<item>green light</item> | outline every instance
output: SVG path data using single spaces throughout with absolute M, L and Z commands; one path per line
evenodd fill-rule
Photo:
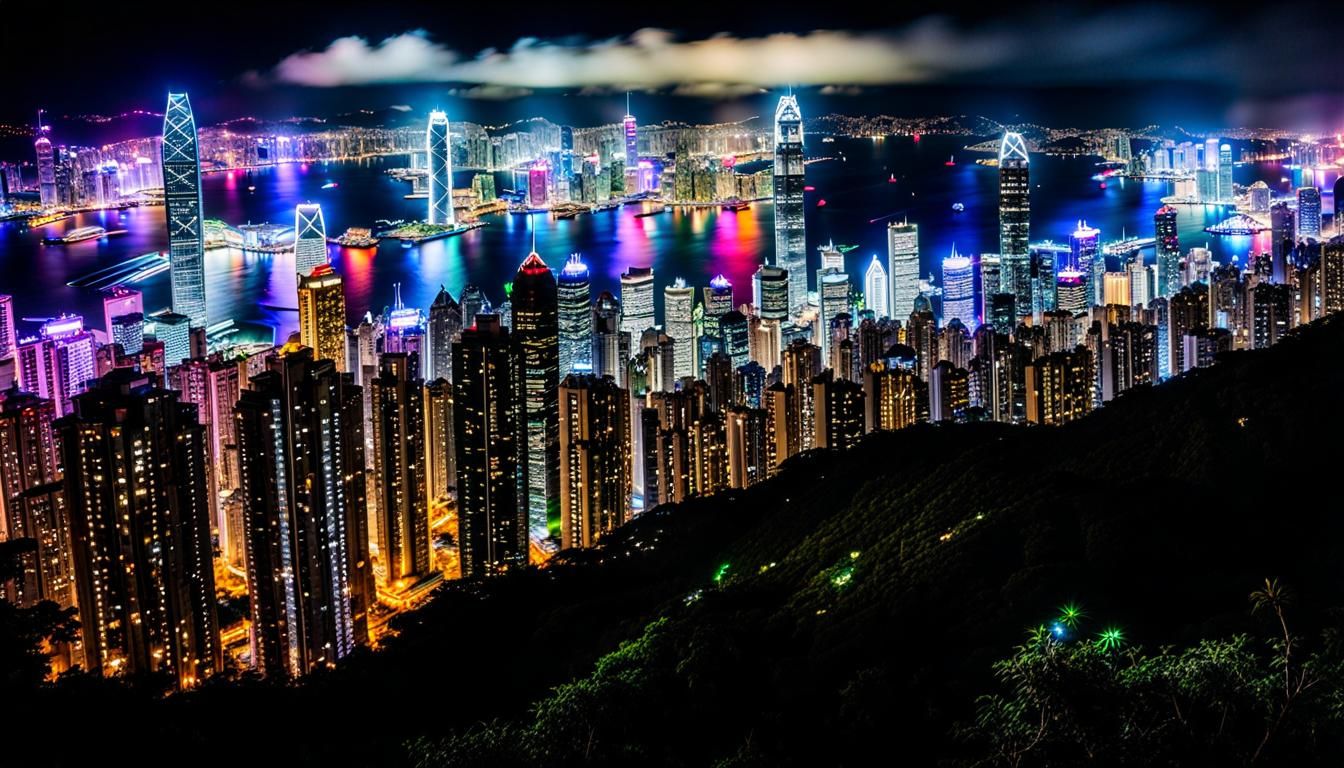
M 1100 633 L 1096 642 L 1099 649 L 1105 651 L 1111 651 L 1118 650 L 1123 643 L 1124 639 L 1123 632 L 1118 628 L 1112 627 L 1106 629 Z
M 853 581 L 854 572 L 852 567 L 847 566 L 838 570 L 831 578 L 831 582 L 834 587 L 838 589 L 842 589 L 848 586 Z
M 730 563 L 723 563 L 718 568 L 712 580 L 717 584 L 721 584 L 726 574 L 730 567 Z
M 860 557 L 860 553 L 857 549 L 849 553 L 850 560 L 856 560 Z
M 1085 612 L 1078 604 L 1070 602 L 1060 608 L 1060 617 L 1057 622 L 1070 629 L 1077 629 L 1080 620 L 1086 616 Z

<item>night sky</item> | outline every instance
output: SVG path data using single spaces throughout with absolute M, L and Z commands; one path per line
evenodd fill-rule
M 743 2 L 695 6 L 689 3 L 543 4 L 438 3 L 422 9 L 367 2 L 345 10 L 332 3 L 241 2 L 191 7 L 192 33 L 183 35 L 171 9 L 141 4 L 63 11 L 36 2 L 0 5 L 0 46 L 7 71 L 0 120 L 29 123 L 40 105 L 56 116 L 146 108 L 160 111 L 167 89 L 188 89 L 202 124 L 243 116 L 335 115 L 352 109 L 408 106 L 416 113 L 441 105 L 457 118 L 493 123 L 539 114 L 579 125 L 618 119 L 625 109 L 620 93 L 634 88 L 641 122 L 736 118 L 766 113 L 777 89 L 793 84 L 803 90 L 810 112 L 920 114 L 949 113 L 1077 126 L 1175 124 L 1195 129 L 1238 124 L 1334 131 L 1344 124 L 1344 58 L 1337 38 L 1343 12 L 1324 3 L 1276 3 L 1239 13 L 1228 4 L 998 4 L 998 11 L 981 12 L 982 3 L 891 3 L 876 21 L 868 3 L 846 10 L 826 1 L 802 5 Z

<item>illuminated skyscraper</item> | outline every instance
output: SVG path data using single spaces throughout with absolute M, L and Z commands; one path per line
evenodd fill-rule
M 733 310 L 733 289 L 730 281 L 720 273 L 710 280 L 710 284 L 704 291 L 704 334 L 722 342 L 722 335 L 720 327 L 720 319 L 728 312 Z
M 877 318 L 881 318 L 890 316 L 888 297 L 889 287 L 888 274 L 875 253 L 864 276 L 864 305 L 866 309 L 872 310 Z
M 829 331 L 831 323 L 841 313 L 851 313 L 852 309 L 851 286 L 848 275 L 839 269 L 831 268 L 818 271 L 818 294 L 820 318 L 822 331 L 821 353 L 824 360 L 830 356 L 830 344 L 831 340 Z
M 630 400 L 628 393 L 610 379 L 586 375 L 569 375 L 559 387 L 561 504 L 561 541 L 564 548 L 593 546 L 600 537 L 624 523 L 628 514 L 632 484 Z
M 312 273 L 313 269 L 319 266 L 328 264 L 327 240 L 324 219 L 320 205 L 309 203 L 296 205 L 295 214 L 295 268 L 298 276 L 306 276 Z
M 1273 281 L 1282 283 L 1287 281 L 1287 276 L 1290 272 L 1289 261 L 1297 239 L 1295 220 L 1292 210 L 1286 202 L 1280 201 L 1270 205 L 1271 231 L 1271 260 Z
M 522 355 L 523 376 L 524 420 L 526 431 L 526 468 L 528 517 L 531 528 L 539 537 L 557 532 L 559 520 L 559 450 L 557 389 L 559 382 L 559 343 L 557 285 L 554 275 L 534 250 L 522 263 L 514 279 L 512 295 L 513 313 L 512 336 Z
M 559 275 L 557 287 L 559 334 L 559 374 L 561 378 L 572 373 L 592 373 L 593 325 L 590 270 L 577 253 L 571 255 Z
M 1021 317 L 1031 314 L 1032 300 L 1029 239 L 1030 201 L 1029 164 L 1028 154 L 1022 135 L 1008 131 L 1003 137 L 999 153 L 999 248 L 1002 265 L 1002 291 L 1014 294 L 1017 315 Z
M 1344 173 L 1336 181 L 1333 188 L 1334 212 L 1332 220 L 1336 236 L 1344 235 Z
M 1082 418 L 1091 410 L 1093 401 L 1093 362 L 1091 352 L 1082 346 L 1070 351 L 1058 351 L 1042 357 L 1026 367 L 1025 376 L 1027 397 L 1026 404 L 1026 420 L 1031 423 L 1045 425 L 1060 425 Z
M 252 615 L 252 666 L 267 677 L 296 678 L 318 668 L 330 667 L 368 640 L 366 612 L 374 596 L 368 547 L 361 389 L 329 360 L 314 360 L 312 349 L 287 347 L 264 372 L 250 378 L 250 389 L 242 391 L 235 410 L 240 457 L 248 591 Z M 362 620 L 357 631 L 356 612 Z
M 787 270 L 790 276 L 789 287 L 789 303 L 790 315 L 796 317 L 806 309 L 808 284 L 804 204 L 805 170 L 803 152 L 803 134 L 802 117 L 796 98 L 792 94 L 781 97 L 777 107 L 774 136 L 775 148 L 774 183 L 775 254 L 774 265 Z
M 122 286 L 118 286 L 103 291 L 104 321 L 104 329 L 107 333 L 110 341 L 116 341 L 113 334 L 114 318 L 119 316 L 137 313 L 144 314 L 143 296 L 139 291 Z M 0 344 L 0 358 L 4 357 L 2 344 Z M 0 297 L 0 303 L 4 299 Z
M 522 471 L 519 454 L 523 428 L 520 355 L 507 330 L 500 325 L 498 315 L 479 315 L 473 327 L 464 330 L 460 341 L 454 345 L 454 433 L 456 452 L 460 563 L 463 578 L 492 575 L 523 566 L 528 562 L 528 520 L 525 484 L 518 482 Z
M 426 445 L 428 492 L 431 504 L 448 502 L 456 482 L 455 445 L 453 433 L 453 394 L 451 382 L 444 379 L 436 379 L 427 383 L 425 389 Z
M 0 294 L 0 361 L 14 357 L 16 353 L 18 339 L 16 333 L 13 298 L 9 295 Z
M 435 110 L 430 113 L 427 131 L 427 145 L 429 191 L 428 202 L 428 223 L 433 224 L 451 226 L 455 223 L 452 199 L 452 168 L 449 124 L 445 111 Z
M 56 413 L 53 401 L 13 388 L 0 393 L 0 536 L 11 540 L 26 538 L 33 540 L 35 547 L 34 557 L 22 560 L 23 573 L 16 586 L 18 594 L 10 593 L 7 599 L 21 607 L 29 607 L 42 600 L 51 600 L 64 608 L 75 604 L 68 515 L 61 487 L 58 450 L 52 426 Z
M 452 345 L 460 335 L 463 325 L 463 316 L 462 307 L 442 285 L 429 309 L 427 329 L 429 353 L 427 362 L 426 377 L 430 381 L 441 379 L 452 380 Z
M 385 572 L 385 584 L 395 589 L 428 576 L 432 567 L 425 446 L 423 383 L 416 373 L 419 366 L 415 353 L 384 353 L 380 359 L 380 373 L 369 383 L 372 408 L 373 448 L 375 473 L 373 487 L 378 517 L 379 556 Z
M 674 376 L 678 379 L 695 375 L 695 349 L 696 343 L 693 320 L 694 298 L 694 288 L 688 286 L 683 278 L 677 278 L 672 285 L 666 287 L 664 293 L 664 314 L 666 334 L 674 340 Z
M 620 330 L 628 334 L 633 342 L 637 342 L 643 331 L 655 325 L 654 276 L 652 267 L 630 267 L 620 278 L 621 284 L 620 305 L 621 309 Z
M 40 203 L 45 210 L 55 207 L 58 201 L 58 193 L 56 181 L 54 151 L 49 137 L 50 127 L 41 124 L 41 111 L 39 111 L 39 123 L 37 129 L 37 138 L 34 145 L 36 156 Z
M 834 371 L 827 369 L 813 379 L 810 385 L 813 391 L 814 417 L 814 432 L 815 447 L 819 449 L 845 450 L 857 445 L 865 431 L 865 404 L 864 389 L 859 383 L 835 376 Z
M 346 369 L 347 346 L 345 317 L 346 311 L 342 278 L 325 261 L 314 267 L 309 274 L 299 276 L 298 299 L 301 344 L 314 350 L 316 359 L 332 360 L 338 372 Z
M 57 424 L 65 469 L 65 497 L 70 517 L 74 565 L 86 669 L 96 674 L 136 676 L 151 673 L 166 673 L 179 689 L 192 688 L 224 667 L 218 631 L 207 493 L 205 428 L 199 424 L 196 406 L 178 403 L 178 395 L 129 368 L 118 368 L 101 379 L 96 388 L 75 398 L 74 416 Z
M 1105 260 L 1099 246 L 1100 229 L 1088 226 L 1085 221 L 1080 220 L 1069 240 L 1070 252 L 1068 269 L 1084 274 L 1088 279 L 1090 305 L 1102 305 L 1102 276 L 1105 271 Z
M 888 224 L 887 233 L 890 288 L 888 296 L 890 304 L 890 317 L 903 321 L 914 308 L 915 299 L 919 294 L 919 279 L 920 267 L 919 260 L 918 227 L 914 223 L 894 221 Z
M 1088 300 L 1087 278 L 1084 273 L 1074 270 L 1061 270 L 1058 275 L 1056 288 L 1058 309 L 1076 316 L 1087 311 L 1089 306 Z
M 1321 197 L 1320 190 L 1313 186 L 1306 186 L 1297 189 L 1297 236 L 1303 239 L 1320 240 L 1322 231 L 1321 216 Z
M 648 190 L 642 187 L 638 172 L 638 139 L 636 118 L 630 112 L 630 100 L 629 93 L 627 93 L 627 109 L 623 121 L 624 149 L 624 171 L 627 178 L 634 180 L 634 187 L 627 183 L 626 188 L 627 193 L 643 192 Z
M 38 396 L 53 399 L 58 415 L 68 414 L 73 407 L 72 397 L 84 390 L 97 376 L 95 342 L 92 334 L 83 328 L 83 319 L 79 316 L 64 316 L 44 323 L 37 337 L 27 340 L 18 347 L 16 359 L 17 380 L 21 388 Z
M 164 195 L 169 241 L 172 305 L 173 311 L 188 316 L 191 327 L 207 327 L 204 257 L 203 214 L 197 132 L 188 96 L 184 93 L 169 93 L 163 124 L 162 163 L 164 182 Z
M 1157 297 L 1170 297 L 1179 291 L 1181 282 L 1180 265 L 1181 258 L 1177 224 L 1178 210 L 1171 206 L 1165 205 L 1155 213 L 1157 278 L 1156 293 Z
M 1223 143 L 1219 148 L 1217 173 L 1218 185 L 1218 192 L 1220 201 L 1230 202 L 1234 199 L 1233 180 L 1233 164 L 1230 144 Z
M 975 324 L 974 293 L 974 279 L 972 263 L 968 257 L 958 255 L 954 245 L 951 257 L 943 258 L 942 267 L 943 290 L 942 317 L 944 326 L 955 318 L 960 320 L 968 326 Z

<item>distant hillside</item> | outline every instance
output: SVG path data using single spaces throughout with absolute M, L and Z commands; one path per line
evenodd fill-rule
M 1253 614 L 1246 596 L 1272 576 L 1293 590 L 1289 616 L 1302 639 L 1297 664 L 1344 607 L 1344 533 L 1336 485 L 1344 394 L 1344 321 L 1337 317 L 1304 328 L 1270 350 L 1229 354 L 1220 364 L 1152 389 L 1131 391 L 1083 421 L 1060 429 L 975 425 L 931 426 L 872 436 L 851 453 L 802 455 L 774 479 L 754 488 L 656 510 L 615 533 L 597 550 L 567 553 L 552 567 L 483 584 L 452 584 L 422 611 L 399 617 L 401 634 L 384 648 L 290 690 L 245 681 L 155 703 L 114 686 L 82 680 L 78 690 L 44 691 L 16 728 L 57 733 L 77 719 L 98 735 L 150 729 L 168 749 L 204 754 L 222 738 L 236 744 L 274 727 L 266 762 L 452 765 L 840 765 L 970 763 L 987 756 L 985 744 L 956 735 L 977 718 L 976 697 L 996 689 L 994 666 L 1067 603 L 1081 604 L 1090 620 L 1123 629 L 1125 651 L 1250 635 L 1257 650 L 1278 632 L 1270 610 Z M 1344 757 L 1337 720 L 1305 741 L 1287 727 L 1258 758 L 1258 765 Z M 1217 742 L 1225 763 L 1251 761 L 1234 733 Z M 1265 716 L 1248 703 L 1232 720 L 1261 729 Z M 1026 758 L 1022 765 L 1073 763 Z M 77 760 L 79 743 L 60 756 Z

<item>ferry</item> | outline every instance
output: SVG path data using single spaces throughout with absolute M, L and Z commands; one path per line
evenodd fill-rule
M 948 161 L 945 162 L 945 166 L 951 167 L 956 165 L 955 161 L 954 156 L 950 156 Z
M 250 185 L 246 188 L 249 192 L 253 192 L 257 189 L 255 185 Z
M 888 182 L 889 183 L 897 183 L 897 180 L 893 172 L 889 177 Z
M 350 227 L 342 236 L 335 238 L 329 238 L 330 242 L 346 247 L 355 248 L 371 248 L 378 245 L 381 238 L 374 236 L 370 228 Z
M 731 212 L 738 212 L 746 210 L 750 207 L 749 203 L 737 198 L 731 198 L 723 203 L 722 206 L 723 210 Z
M 832 137 L 828 136 L 822 139 L 823 144 L 824 143 L 834 143 L 835 139 Z
M 964 211 L 965 207 L 963 203 L 957 202 L 952 205 L 952 210 L 955 212 L 960 213 Z
M 93 239 L 101 238 L 115 234 L 122 234 L 126 230 L 119 230 L 109 231 L 100 226 L 88 226 L 74 229 L 62 236 L 44 238 L 43 243 L 49 245 L 66 245 Z
M 339 186 L 338 182 L 327 182 L 326 184 L 322 185 L 321 189 L 323 190 L 336 188 Z

